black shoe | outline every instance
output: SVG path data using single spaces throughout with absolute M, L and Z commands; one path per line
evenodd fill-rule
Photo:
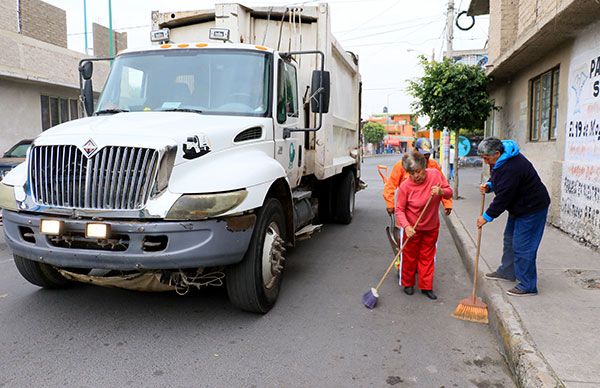
M 505 277 L 501 275 L 496 271 L 493 272 L 489 273 L 488 273 L 484 275 L 485 278 L 489 280 L 497 280 L 509 282 L 513 282 L 517 279 L 512 279 Z
M 537 292 L 530 292 L 524 291 L 516 287 L 513 287 L 513 288 L 506 291 L 508 295 L 513 296 L 533 296 L 537 295 Z
M 423 294 L 428 297 L 428 298 L 432 300 L 436 300 L 437 298 L 437 297 L 433 292 L 432 290 L 421 290 L 422 294 Z
M 406 287 L 405 285 L 404 289 L 404 293 L 408 295 L 413 295 L 414 293 L 414 287 Z

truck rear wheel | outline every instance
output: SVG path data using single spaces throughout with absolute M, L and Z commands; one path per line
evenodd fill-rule
M 29 282 L 40 287 L 50 289 L 58 289 L 70 287 L 71 282 L 62 276 L 53 266 L 27 259 L 17 255 L 14 255 L 14 262 L 20 274 Z
M 246 311 L 264 314 L 270 310 L 277 300 L 283 275 L 284 265 L 284 244 L 286 239 L 285 218 L 282 205 L 277 199 L 268 198 L 259 212 L 250 245 L 242 261 L 235 265 L 228 267 L 226 273 L 226 282 L 228 295 L 232 304 L 241 309 Z
M 352 220 L 354 212 L 356 187 L 354 174 L 352 170 L 347 170 L 338 178 L 335 202 L 335 213 L 334 218 L 337 223 L 346 224 L 350 224 Z

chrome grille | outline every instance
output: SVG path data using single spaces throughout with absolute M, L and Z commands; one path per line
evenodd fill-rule
M 89 159 L 75 145 L 34 146 L 30 155 L 29 174 L 32 192 L 35 202 L 42 205 L 72 208 L 120 210 L 137 210 L 143 208 L 150 195 L 158 166 L 159 152 L 153 149 L 134 147 L 106 146 Z

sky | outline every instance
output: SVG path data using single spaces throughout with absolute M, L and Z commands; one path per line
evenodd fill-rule
M 387 104 L 391 113 L 410 113 L 412 98 L 405 91 L 407 80 L 420 77 L 419 55 L 425 55 L 430 59 L 433 51 L 437 60 L 445 49 L 447 0 L 330 0 L 332 28 L 334 35 L 346 50 L 352 51 L 359 56 L 359 63 L 363 84 L 363 117 L 373 113 L 381 113 Z M 113 29 L 128 32 L 128 47 L 137 47 L 149 45 L 150 17 L 152 10 L 166 11 L 182 11 L 214 8 L 214 1 L 198 0 L 114 0 L 112 4 Z M 83 0 L 43 0 L 67 11 L 67 31 L 69 49 L 84 52 Z M 461 31 L 454 27 L 453 50 L 478 49 L 485 47 L 488 33 L 488 16 L 476 17 L 474 28 L 468 31 Z M 93 21 L 108 26 L 108 0 L 87 0 L 88 44 L 92 46 L 91 27 Z M 246 6 L 282 6 L 299 3 L 298 0 L 239 1 Z M 470 0 L 455 0 L 455 13 L 467 10 Z M 461 25 L 471 24 L 467 17 L 460 19 Z M 319 2 L 303 2 L 309 5 L 315 5 Z M 231 0 L 219 2 L 236 2 Z

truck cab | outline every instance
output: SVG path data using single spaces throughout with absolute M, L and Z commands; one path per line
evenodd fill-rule
M 170 42 L 118 53 L 96 107 L 91 92 L 93 60 L 83 61 L 80 67 L 83 101 L 89 117 L 54 126 L 35 139 L 25 162 L 9 173 L 0 184 L 0 205 L 3 209 L 6 239 L 14 254 L 16 267 L 29 282 L 45 288 L 67 287 L 75 280 L 94 280 L 91 270 L 117 271 L 124 277 L 140 273 L 163 285 L 180 291 L 206 284 L 205 274 L 227 279 L 226 285 L 231 302 L 244 310 L 266 313 L 277 299 L 285 265 L 285 251 L 295 244 L 297 234 L 312 230 L 323 222 L 351 222 L 360 174 L 358 128 L 353 129 L 354 139 L 327 122 L 330 89 L 329 74 L 324 69 L 327 55 L 321 52 L 281 52 L 258 44 L 198 42 Z M 311 85 L 299 84 L 299 55 L 322 56 L 321 67 L 313 66 L 310 73 Z M 319 163 L 319 152 L 334 153 L 335 147 L 347 147 L 328 173 Z

